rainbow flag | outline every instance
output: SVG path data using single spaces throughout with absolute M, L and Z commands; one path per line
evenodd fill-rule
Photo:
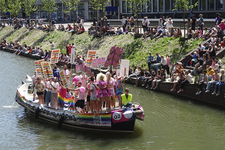
M 58 97 L 58 107 L 62 109 L 64 108 L 65 104 L 68 106 L 68 110 L 73 110 L 73 109 L 75 102 L 74 97 L 66 98 L 61 96 L 59 92 Z
M 105 113 L 101 114 L 78 114 L 77 117 L 77 121 L 78 121 L 82 124 L 89 125 L 104 126 L 112 127 L 111 126 L 111 114 L 109 113 Z

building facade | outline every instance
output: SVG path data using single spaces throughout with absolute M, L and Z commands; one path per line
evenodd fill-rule
M 177 18 L 182 18 L 184 13 L 180 10 L 176 11 L 173 11 L 175 4 L 175 0 L 145 0 L 148 1 L 144 4 L 140 5 L 141 12 L 139 13 L 140 17 L 147 16 L 150 18 L 158 18 L 164 16 L 174 17 Z M 194 9 L 186 11 L 186 17 L 189 16 L 190 12 L 193 11 L 193 12 L 197 17 L 199 13 L 203 14 L 204 18 L 213 18 L 215 17 L 215 13 L 219 12 L 220 13 L 225 17 L 225 0 L 194 0 L 190 0 L 190 4 L 194 4 L 198 1 L 198 6 L 193 8 Z M 123 15 L 127 17 L 133 15 L 132 9 L 128 8 L 127 5 L 128 5 L 126 0 L 110 0 L 110 1 L 106 6 L 106 10 L 103 14 L 109 18 L 107 19 L 116 19 L 121 18 L 122 14 Z M 91 4 L 90 0 L 81 0 L 81 2 L 79 6 L 78 7 L 75 18 L 76 20 L 77 16 L 82 17 L 83 17 L 85 21 L 93 21 L 93 19 L 97 19 L 99 15 L 101 10 L 97 10 L 93 9 L 93 5 Z M 57 3 L 56 6 L 58 9 L 56 12 L 51 14 L 51 17 L 54 18 L 59 21 L 72 21 L 73 17 L 72 12 L 66 13 L 62 10 L 65 10 L 65 7 L 60 0 L 56 0 Z M 41 0 L 39 0 L 37 4 L 38 5 L 38 9 L 37 13 L 32 13 L 32 18 L 47 18 L 48 16 L 48 12 L 44 11 L 41 10 L 42 7 Z M 18 15 L 18 17 L 25 17 L 25 13 L 21 12 Z M 114 9 L 117 8 L 119 9 Z

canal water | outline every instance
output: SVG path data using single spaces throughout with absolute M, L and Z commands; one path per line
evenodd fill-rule
M 52 150 L 73 150 L 77 149 L 81 150 L 118 149 L 122 150 L 133 149 L 137 150 L 138 149 L 166 150 L 171 149 L 186 150 L 198 150 L 202 149 L 207 150 L 218 149 L 225 149 L 225 112 L 223 109 L 212 106 L 194 102 L 187 99 L 153 91 L 149 91 L 142 88 L 137 88 L 132 85 L 126 85 L 130 90 L 133 95 L 133 101 L 140 103 L 144 107 L 145 113 L 145 118 L 144 122 L 136 120 L 135 129 L 134 134 L 124 134 L 126 135 L 78 131 L 64 128 L 57 129 L 56 125 L 47 123 L 40 120 L 34 120 L 34 117 L 25 112 L 23 107 L 14 102 L 14 99 L 17 87 L 25 78 L 26 74 L 33 75 L 34 71 L 34 60 L 20 56 L 16 56 L 12 54 L 0 51 L 0 113 L 0 150 L 10 149 L 15 150 L 19 150 L 23 149 L 28 150 L 34 150 L 38 149 L 43 150 L 47 149 Z M 8 107 L 14 104 L 13 107 Z

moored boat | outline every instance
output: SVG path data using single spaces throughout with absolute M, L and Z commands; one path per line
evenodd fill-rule
M 102 131 L 115 132 L 134 132 L 135 120 L 138 119 L 144 121 L 144 111 L 142 107 L 138 104 L 133 104 L 131 109 L 127 108 L 122 109 L 118 107 L 118 108 L 112 110 L 99 113 L 76 113 L 72 111 L 67 108 L 61 109 L 56 109 L 39 104 L 38 100 L 33 101 L 32 84 L 28 83 L 25 83 L 19 86 L 18 86 L 16 95 L 15 99 L 17 103 L 26 108 L 36 119 L 40 119 L 57 124 L 58 127 L 64 126 L 68 127 L 73 128 L 88 130 Z

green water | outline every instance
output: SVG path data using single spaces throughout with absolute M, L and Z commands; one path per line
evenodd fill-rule
M 136 120 L 135 129 L 134 134 L 125 134 L 125 135 L 79 131 L 62 128 L 57 130 L 56 125 L 47 123 L 40 120 L 34 120 L 34 117 L 25 112 L 24 108 L 15 103 L 13 108 L 7 108 L 4 106 L 9 106 L 13 104 L 17 86 L 24 80 L 27 74 L 33 75 L 34 69 L 34 60 L 27 58 L 0 51 L 0 89 L 1 93 L 0 98 L 0 116 L 1 120 L 0 125 L 0 150 L 19 150 L 23 149 L 30 150 L 42 149 L 57 150 L 89 150 L 109 149 L 118 150 L 138 149 L 165 150 L 171 149 L 182 150 L 218 150 L 225 149 L 225 110 L 208 105 L 207 106 L 202 103 L 196 103 L 187 99 L 166 94 L 147 90 L 141 88 L 137 88 L 132 85 L 125 85 L 130 88 L 130 91 L 133 95 L 133 100 L 141 104 L 145 111 L 145 118 L 144 122 Z

